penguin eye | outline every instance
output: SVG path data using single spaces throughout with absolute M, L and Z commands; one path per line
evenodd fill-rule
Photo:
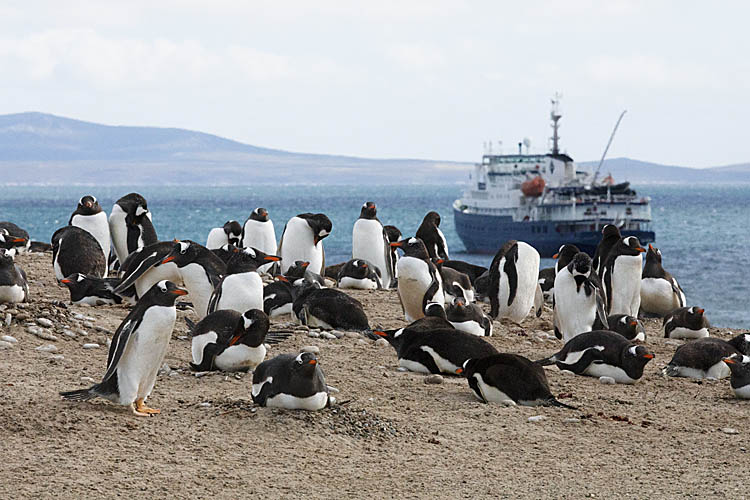
M 185 248 L 181 248 L 180 253 L 180 254 L 184 255 L 186 253 L 186 249 Z

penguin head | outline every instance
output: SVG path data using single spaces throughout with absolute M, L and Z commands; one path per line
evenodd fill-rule
M 414 237 L 405 239 L 390 244 L 391 247 L 400 248 L 404 251 L 405 256 L 428 260 L 430 258 L 425 245 L 421 239 Z
M 478 359 L 473 358 L 469 358 L 463 363 L 462 367 L 456 370 L 456 374 L 461 375 L 469 379 L 473 374 L 475 370 Z
M 59 283 L 66 286 L 70 289 L 77 287 L 78 285 L 87 281 L 87 277 L 81 273 L 74 273 L 60 280 Z
M 705 310 L 702 308 L 695 306 L 687 308 L 685 315 L 685 324 L 693 329 L 699 329 L 705 326 L 706 328 L 708 325 L 708 321 L 704 314 Z
M 426 317 L 438 317 L 443 319 L 447 319 L 446 312 L 443 304 L 438 302 L 430 302 L 425 305 L 424 313 Z
M 395 226 L 391 225 L 385 225 L 384 229 L 388 242 L 390 243 L 399 241 L 402 235 L 401 231 Z
M 97 200 L 94 196 L 90 195 L 86 195 L 81 198 L 78 202 L 77 208 L 75 213 L 81 215 L 94 215 L 102 211 L 102 210 Z
M 235 220 L 231 220 L 226 222 L 223 226 L 223 230 L 227 236 L 230 243 L 237 244 L 239 243 L 239 239 L 241 235 L 242 231 L 242 226 Z
M 161 264 L 172 262 L 180 268 L 184 267 L 190 263 L 195 262 L 205 248 L 191 240 L 175 240 L 175 242 L 172 250 L 161 262 Z
M 367 219 L 375 219 L 377 215 L 377 211 L 376 204 L 373 202 L 368 201 L 362 206 L 360 214 L 360 218 Z
M 257 207 L 251 214 L 250 219 L 261 222 L 265 222 L 269 221 L 267 209 L 261 207 Z
M 750 382 L 750 356 L 733 353 L 732 355 L 722 358 L 722 361 L 729 367 L 733 379 L 737 378 L 737 379 Z
M 229 346 L 234 345 L 239 343 L 247 345 L 251 347 L 258 347 L 263 343 L 270 326 L 270 322 L 268 317 L 263 311 L 256 309 L 251 309 L 243 313 L 235 331 L 234 336 L 230 339 Z
M 434 211 L 429 211 L 425 216 L 422 223 L 423 224 L 427 223 L 428 224 L 436 226 L 434 227 L 439 227 L 441 221 L 441 217 L 438 213 Z
M 637 237 L 633 236 L 629 236 L 621 239 L 620 242 L 620 253 L 624 255 L 637 256 L 646 251 L 641 245 L 641 244 Z
M 746 355 L 750 355 L 750 333 L 745 333 L 737 336 L 730 340 L 729 343 L 742 353 Z
M 375 339 L 380 338 L 384 338 L 392 345 L 396 344 L 397 346 L 401 339 L 404 328 L 399 329 L 381 330 L 373 330 L 372 334 L 374 335 L 371 337 Z
M 478 296 L 482 297 L 486 297 L 488 295 L 489 291 L 490 280 L 489 271 L 484 271 L 475 281 L 474 286 L 475 292 Z
M 578 252 L 573 258 L 567 266 L 567 270 L 574 276 L 581 275 L 587 276 L 591 273 L 592 262 L 591 258 L 584 252 Z
M 296 216 L 306 220 L 313 234 L 314 245 L 316 246 L 320 241 L 331 233 L 332 229 L 332 223 L 326 215 L 321 213 L 314 214 L 310 213 L 307 213 Z
M 555 266 L 557 272 L 566 267 L 580 251 L 578 247 L 572 244 L 565 244 L 560 247 L 558 251 L 553 257 L 553 258 L 558 260 Z
M 234 274 L 256 270 L 259 266 L 273 262 L 279 261 L 280 257 L 266 254 L 252 247 L 246 247 L 244 248 L 235 248 L 232 256 L 227 263 L 227 274 Z
M 149 213 L 146 199 L 140 194 L 133 192 L 120 198 L 117 202 L 126 214 L 136 217 L 140 217 Z
M 27 239 L 23 237 L 11 235 L 9 231 L 5 228 L 0 228 L 0 247 L 10 249 L 16 246 L 23 246 L 27 243 Z
M 291 266 L 286 270 L 285 276 L 289 278 L 303 278 L 306 271 L 311 262 L 298 260 Z
M 445 261 L 445 259 L 438 257 L 434 257 L 430 259 L 437 269 L 441 269 L 443 264 Z
M 174 283 L 166 280 L 162 280 L 151 287 L 138 302 L 138 304 L 144 303 L 148 305 L 154 305 L 170 307 L 174 305 L 178 297 L 188 294 L 188 291 L 180 288 Z
M 13 265 L 14 261 L 13 253 L 11 250 L 4 248 L 0 248 L 0 266 L 3 267 Z
M 639 334 L 637 333 L 645 333 L 645 329 L 643 324 L 636 318 L 628 315 L 624 315 L 618 320 L 621 326 L 622 330 L 628 332 L 629 338 L 633 338 Z
M 632 345 L 628 347 L 624 355 L 628 359 L 624 360 L 629 364 L 633 364 L 637 365 L 644 366 L 654 358 L 654 354 L 648 350 L 645 346 L 639 345 Z
M 618 227 L 612 224 L 606 224 L 602 229 L 602 239 L 612 238 L 616 237 L 617 238 L 621 238 L 621 234 Z
M 316 354 L 309 352 L 302 352 L 295 357 L 291 368 L 294 373 L 309 377 L 313 375 L 318 366 L 318 360 Z
M 230 259 L 234 256 L 238 247 L 232 243 L 228 243 L 223 245 L 217 249 L 210 250 L 217 256 L 226 264 L 228 263 Z

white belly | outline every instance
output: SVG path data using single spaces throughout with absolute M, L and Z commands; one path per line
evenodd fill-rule
M 113 304 L 116 302 L 112 299 L 110 299 L 93 296 L 88 296 L 72 303 L 76 304 L 80 304 L 79 305 L 83 304 L 91 306 L 96 306 L 108 304 Z
M 582 373 L 586 375 L 598 378 L 603 376 L 610 377 L 615 380 L 616 383 L 623 384 L 632 384 L 636 382 L 636 380 L 629 377 L 622 368 L 602 363 L 593 363 Z
M 424 317 L 423 304 L 423 299 L 432 281 L 428 264 L 423 260 L 412 257 L 402 257 L 398 263 L 398 272 L 399 276 L 398 285 L 398 293 L 405 311 L 406 321 L 411 322 Z M 442 287 L 438 290 L 439 295 L 443 296 Z M 445 301 L 442 297 L 437 302 L 442 303 Z
M 257 347 L 252 347 L 242 344 L 236 344 L 225 349 L 221 354 L 216 357 L 215 362 L 216 367 L 223 371 L 241 371 L 252 370 L 264 360 L 266 353 L 266 347 L 262 344 Z
M 556 318 L 554 322 L 563 336 L 563 341 L 567 342 L 578 334 L 590 331 L 596 317 L 596 294 L 594 293 L 587 297 L 583 285 L 577 292 L 575 278 L 564 268 L 557 276 L 555 280 L 555 306 L 554 313 Z
M 216 332 L 210 331 L 203 334 L 193 337 L 191 343 L 191 349 L 193 364 L 199 365 L 203 362 L 204 350 L 208 344 L 215 343 L 218 336 Z
M 421 346 L 421 349 L 429 354 L 440 371 L 444 373 L 451 374 L 455 374 L 460 367 L 455 365 L 451 361 L 441 357 L 435 350 L 428 346 Z
M 287 224 L 283 237 L 281 253 L 281 267 L 283 273 L 298 260 L 311 262 L 307 269 L 315 273 L 323 275 L 323 244 L 321 240 L 314 246 L 313 231 L 304 219 L 293 217 Z
M 750 384 L 749 384 L 742 387 L 733 389 L 736 396 L 741 399 L 750 399 Z
M 480 336 L 485 336 L 485 330 L 478 322 L 469 320 L 471 321 L 457 322 L 450 322 L 456 329 L 473 335 Z
M 299 409 L 312 411 L 316 411 L 322 409 L 326 406 L 328 399 L 328 394 L 325 392 L 320 392 L 308 397 L 302 398 L 287 394 L 279 394 L 267 399 L 266 404 L 267 407 L 273 407 L 289 409 Z
M 16 285 L 0 285 L 0 303 L 12 303 L 23 302 L 25 295 L 23 287 Z
M 399 361 L 399 366 L 413 372 L 427 374 L 432 373 L 425 366 L 420 363 L 408 359 L 401 358 Z
M 674 291 L 671 284 L 667 280 L 658 278 L 643 278 L 641 281 L 641 307 L 644 311 L 664 316 L 668 314 L 680 306 L 680 301 L 678 296 Z
M 102 211 L 97 214 L 89 216 L 78 215 L 72 216 L 71 224 L 87 231 L 96 239 L 100 246 L 104 255 L 105 263 L 109 261 L 110 245 L 110 233 L 106 213 Z M 103 277 L 107 278 L 107 268 L 105 265 L 105 271 Z
M 128 255 L 127 242 L 127 237 L 126 214 L 118 204 L 114 204 L 109 220 L 109 226 L 111 238 L 115 253 L 121 264 L 124 262 Z
M 709 333 L 707 328 L 702 328 L 699 330 L 693 330 L 686 328 L 682 327 L 678 327 L 670 331 L 669 338 L 676 339 L 695 339 L 708 337 Z
M 487 402 L 498 403 L 508 405 L 516 405 L 516 402 L 506 394 L 495 387 L 485 383 L 480 373 L 475 373 L 473 376 L 482 395 L 482 398 Z
M 212 228 L 209 233 L 207 239 L 206 248 L 210 250 L 218 249 L 225 245 L 229 243 L 228 237 L 222 228 Z
M 222 286 L 222 296 L 216 308 L 217 310 L 224 309 L 234 310 L 242 314 L 251 309 L 258 309 L 263 310 L 263 284 L 258 272 L 247 272 L 225 276 Z
M 730 373 L 730 368 L 722 360 L 712 366 L 706 371 L 695 368 L 683 366 L 676 366 L 676 376 L 689 378 L 700 379 L 708 378 L 717 380 L 729 377 Z
M 377 283 L 370 279 L 365 278 L 361 279 L 349 277 L 343 277 L 339 282 L 339 288 L 350 289 L 359 289 L 363 290 L 372 289 L 377 289 Z
M 59 280 L 66 278 L 66 277 L 63 273 L 60 265 L 57 259 L 58 259 L 60 254 L 58 250 L 58 252 L 56 255 L 53 263 L 53 267 L 56 279 Z M 61 247 L 63 239 L 61 237 L 58 242 L 59 246 Z
M 209 301 L 214 289 L 203 267 L 195 263 L 191 263 L 179 269 L 180 275 L 185 286 L 189 292 L 188 297 L 193 304 L 196 313 L 200 320 L 207 315 L 207 309 Z M 261 307 L 262 309 L 262 290 L 261 292 Z
M 640 299 L 642 256 L 618 256 L 612 269 L 611 284 L 611 292 L 612 296 L 609 314 L 625 314 L 636 317 L 638 316 L 641 298 Z
M 518 260 L 516 264 L 517 276 L 518 276 L 516 294 L 513 302 L 508 306 L 509 289 L 508 278 L 504 273 L 500 273 L 500 284 L 498 292 L 499 306 L 499 318 L 509 318 L 517 323 L 521 322 L 528 314 L 534 304 L 538 278 L 540 259 L 539 253 L 531 246 L 524 242 L 518 242 Z M 500 263 L 501 272 L 505 263 L 504 257 Z
M 391 283 L 391 278 L 386 259 L 390 254 L 390 248 L 386 246 L 386 241 L 383 234 L 383 226 L 379 221 L 370 219 L 359 219 L 355 222 L 352 234 L 352 259 L 363 259 L 368 261 L 380 270 L 382 282 L 384 288 L 389 288 Z
M 270 313 L 269 317 L 276 317 L 284 315 L 293 313 L 293 304 L 290 302 L 274 309 Z
M 251 219 L 245 222 L 244 231 L 244 236 L 242 243 L 242 247 L 253 247 L 269 255 L 277 255 L 277 245 L 274 227 L 271 220 L 264 222 L 256 221 Z M 258 268 L 260 272 L 268 272 L 271 267 L 275 264 L 273 262 L 263 265 Z
M 176 318 L 176 309 L 172 307 L 153 306 L 146 310 L 141 324 L 130 341 L 118 364 L 117 373 L 120 398 L 119 403 L 125 405 L 130 404 L 139 398 L 147 398 L 152 391 L 158 371 L 162 364 L 169 342 Z

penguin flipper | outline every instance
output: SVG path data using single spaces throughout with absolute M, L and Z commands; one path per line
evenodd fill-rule
M 684 293 L 679 284 L 673 277 L 671 280 L 671 284 L 673 292 L 675 293 L 678 298 L 679 307 L 685 307 L 685 304 L 683 299 L 684 297 Z
M 518 283 L 518 276 L 516 266 L 518 258 L 518 247 L 516 243 L 505 255 L 505 263 L 503 267 L 503 270 L 508 277 L 509 295 L 507 305 L 510 306 L 513 302 L 516 295 Z
M 207 314 L 209 314 L 216 311 L 218 304 L 221 299 L 223 286 L 223 278 L 215 288 L 209 300 L 207 308 Z
M 141 323 L 142 317 L 141 320 L 135 321 L 131 319 L 124 322 L 115 333 L 113 337 L 108 355 L 108 367 L 100 385 L 104 385 L 112 376 L 116 377 L 116 370 L 123 353 L 124 353 L 132 337 L 132 334 Z
M 606 267 L 603 270 L 602 279 L 606 296 L 606 310 L 608 313 L 611 309 L 611 303 L 613 291 L 612 290 L 611 275 Z
M 189 332 L 192 336 L 193 331 L 194 332 L 196 325 L 197 324 L 187 317 L 184 318 L 189 330 Z
M 608 330 L 609 328 L 608 320 L 605 308 L 606 301 L 603 296 L 602 291 L 598 288 L 596 288 L 596 306 L 597 318 L 603 327 L 602 329 Z
M 134 284 L 138 278 L 150 269 L 160 263 L 163 258 L 167 255 L 167 252 L 161 252 L 154 250 L 152 253 L 143 259 L 141 261 L 135 269 L 126 276 L 124 276 L 117 287 L 115 287 L 114 292 L 119 294 Z
M 428 287 L 423 296 L 422 305 L 422 311 L 424 311 L 428 303 L 433 301 L 431 300 L 438 291 L 440 287 L 437 276 L 437 271 L 433 266 L 430 270 L 432 276 L 432 280 L 429 287 Z
M 544 296 L 543 292 L 539 283 L 537 284 L 534 301 L 534 306 L 536 317 L 540 317 L 542 315 L 543 309 L 544 300 Z
M 579 408 L 565 404 L 557 400 L 554 396 L 550 396 L 550 398 L 546 400 L 544 406 L 551 406 L 564 408 L 574 410 L 578 410 Z

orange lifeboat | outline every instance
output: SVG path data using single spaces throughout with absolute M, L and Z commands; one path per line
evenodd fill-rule
M 545 185 L 544 179 L 540 175 L 526 181 L 521 184 L 521 190 L 524 195 L 528 197 L 538 197 L 542 195 L 544 191 Z

